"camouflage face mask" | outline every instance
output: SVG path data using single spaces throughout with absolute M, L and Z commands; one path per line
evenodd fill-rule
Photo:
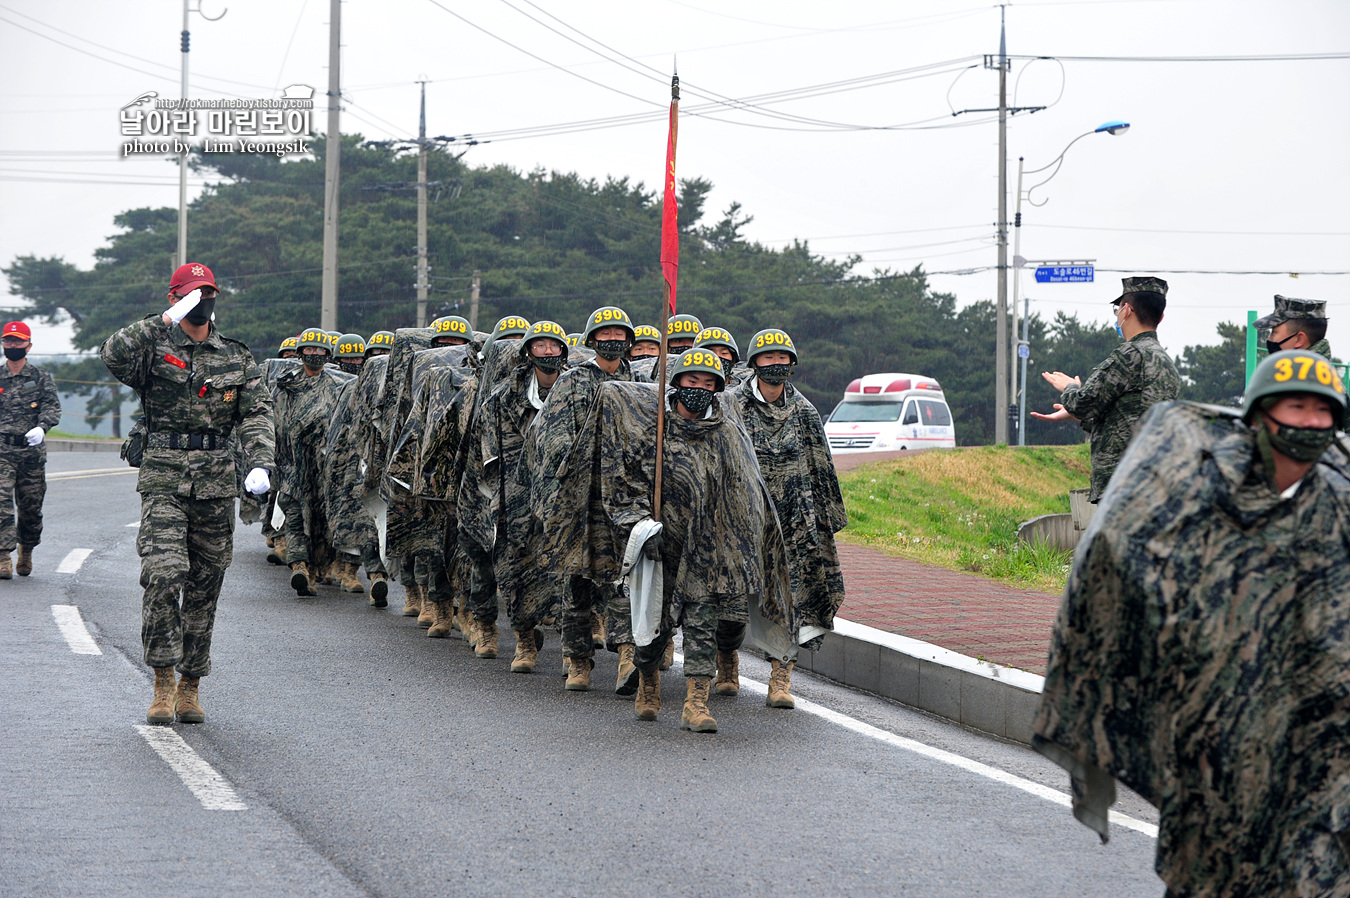
M 340 370 L 346 373 L 359 375 L 363 365 L 346 361 L 339 361 L 338 366 Z
M 538 370 L 546 374 L 556 373 L 563 368 L 565 361 L 564 357 L 560 355 L 552 356 L 538 356 L 530 355 L 530 363 Z
M 764 365 L 756 368 L 756 376 L 765 383 L 772 385 L 780 385 L 786 383 L 792 375 L 794 364 L 782 364 Z
M 597 340 L 595 343 L 595 351 L 598 356 L 607 360 L 621 359 L 630 346 L 629 341 L 625 340 Z
M 704 414 L 712 403 L 715 394 L 714 390 L 696 387 L 677 387 L 677 399 L 689 411 L 696 416 Z
M 323 353 L 318 354 L 306 354 L 302 356 L 302 363 L 304 367 L 311 371 L 319 371 L 324 368 L 328 360 L 327 355 Z
M 1300 428 L 1285 424 L 1267 415 L 1271 422 L 1278 425 L 1279 433 L 1271 433 L 1267 429 L 1269 444 L 1275 451 L 1293 460 L 1305 463 L 1315 462 L 1335 440 L 1336 427 L 1320 428 Z

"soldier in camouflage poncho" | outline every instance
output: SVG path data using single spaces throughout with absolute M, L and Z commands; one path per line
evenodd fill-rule
M 717 731 L 707 705 L 717 650 L 735 649 L 746 635 L 772 657 L 782 659 L 795 643 L 796 629 L 783 539 L 749 439 L 712 387 L 689 384 L 690 375 L 721 368 L 710 352 L 689 351 L 671 378 L 676 389 L 669 393 L 664 447 L 661 532 L 637 549 L 630 541 L 650 527 L 653 511 L 656 403 L 664 391 L 654 385 L 613 382 L 602 384 L 577 444 L 559 474 L 558 500 L 545 515 L 543 566 L 599 582 L 613 582 L 621 576 L 621 563 L 641 552 L 660 557 L 662 567 L 660 628 L 653 642 L 636 650 L 640 677 L 634 708 L 640 720 L 655 720 L 660 707 L 659 663 L 676 624 L 683 627 L 687 694 L 681 726 L 701 732 Z M 697 372 L 680 371 L 692 356 L 712 362 L 690 361 Z M 588 512 L 578 520 L 578 507 Z
M 625 357 L 632 344 L 634 330 L 626 313 L 617 307 L 601 307 L 590 315 L 582 343 L 596 353 L 595 358 L 562 374 L 550 394 L 534 425 L 537 457 L 531 499 L 536 515 L 545 516 L 557 507 L 558 478 L 590 414 L 598 385 L 608 382 L 633 380 L 630 365 Z M 600 642 L 621 655 L 616 690 L 617 694 L 631 695 L 637 686 L 636 667 L 629 661 L 634 645 L 629 604 L 616 584 L 618 577 L 596 581 L 580 575 L 572 577 L 564 602 L 562 626 L 563 651 L 569 668 L 566 690 L 588 691 L 596 642 Z
M 359 375 L 342 386 L 328 430 L 324 448 L 324 480 L 325 514 L 329 528 L 329 540 L 338 554 L 339 583 L 345 590 L 358 593 L 364 590 L 356 576 L 358 567 L 364 565 L 371 582 L 370 603 L 376 607 L 386 607 L 388 590 L 387 578 L 379 552 L 378 533 L 373 519 L 363 504 L 359 469 L 358 434 L 362 417 L 369 410 L 361 403 L 364 362 Z
M 761 472 L 774 503 L 787 548 L 793 603 L 803 643 L 813 650 L 819 646 L 844 598 L 844 586 L 834 535 L 847 525 L 847 516 L 821 419 L 813 405 L 787 382 L 798 360 L 791 338 L 779 329 L 766 329 L 752 337 L 749 364 L 754 376 L 744 381 L 733 393 L 742 423 L 754 445 Z M 771 707 L 794 708 L 790 689 L 796 651 L 783 664 L 773 659 L 767 702 Z M 718 655 L 718 694 L 736 695 L 739 691 L 738 660 L 734 652 Z
M 1124 277 L 1124 293 L 1115 301 L 1116 329 L 1126 340 L 1082 382 L 1061 372 L 1043 372 L 1043 377 L 1062 394 L 1056 413 L 1032 415 L 1043 420 L 1078 419 L 1091 438 L 1091 464 L 1089 502 L 1099 501 L 1140 420 L 1153 404 L 1178 398 L 1181 380 L 1173 363 L 1158 341 L 1156 330 L 1165 310 L 1167 283 L 1156 277 Z
M 42 508 L 46 490 L 45 466 L 46 458 L 45 433 L 60 422 L 61 406 L 52 376 L 25 359 L 32 345 L 30 328 L 24 322 L 12 321 L 3 327 L 5 362 L 0 371 L 0 554 L 0 579 L 12 579 L 10 553 L 18 546 L 17 570 L 21 577 L 31 574 L 31 550 L 40 542 L 43 526 Z
M 198 697 L 199 678 L 210 673 L 210 648 L 219 593 L 231 556 L 236 483 L 234 459 L 228 444 L 237 429 L 250 467 L 244 486 L 256 496 L 268 491 L 274 458 L 273 408 L 258 366 L 244 344 L 223 338 L 210 320 L 217 292 L 211 271 L 199 263 L 186 263 L 176 271 L 169 288 L 170 309 L 162 316 L 152 316 L 113 333 L 101 346 L 100 355 L 112 374 L 142 396 L 148 435 L 137 486 L 143 500 L 137 547 L 142 560 L 140 581 L 143 586 L 142 633 L 145 662 L 155 670 L 155 697 L 146 718 L 148 723 L 199 722 L 205 719 Z M 175 685 L 174 666 L 182 675 Z
M 343 385 L 353 379 L 326 364 L 331 353 L 326 333 L 309 328 L 299 337 L 303 366 L 280 374 L 272 390 L 277 433 L 278 505 L 285 516 L 286 559 L 292 571 L 291 585 L 301 597 L 318 595 L 313 586 L 327 576 L 335 559 L 325 512 L 325 450 L 328 426 L 335 412 Z
M 1161 811 L 1155 867 L 1174 898 L 1261 898 L 1265 896 L 1350 896 L 1350 526 L 1350 466 L 1335 448 L 1316 456 L 1331 440 L 1345 400 L 1305 393 L 1309 382 L 1261 380 L 1286 353 L 1263 362 L 1249 387 L 1245 423 L 1229 410 L 1186 402 L 1155 406 L 1126 455 L 1078 549 L 1053 639 L 1040 712 L 1034 723 L 1034 747 L 1072 773 L 1074 816 L 1107 839 L 1107 810 L 1115 799 L 1114 777 L 1137 791 Z M 1314 357 L 1307 370 L 1330 374 L 1326 360 Z

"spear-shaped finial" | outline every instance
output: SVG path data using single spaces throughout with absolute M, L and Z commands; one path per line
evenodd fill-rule
M 677 56 L 675 56 L 673 64 L 673 75 L 671 84 L 672 102 L 678 102 L 680 98 L 679 93 L 679 82 Z

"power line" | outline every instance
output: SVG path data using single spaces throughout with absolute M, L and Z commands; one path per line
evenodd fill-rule
M 1350 59 L 1350 52 L 1331 52 L 1326 53 L 1252 55 L 1200 56 L 1078 56 L 1051 54 L 1026 55 L 1022 54 L 1007 54 L 1009 59 L 1055 59 L 1067 61 L 1100 62 L 1259 62 L 1276 61 L 1318 61 Z

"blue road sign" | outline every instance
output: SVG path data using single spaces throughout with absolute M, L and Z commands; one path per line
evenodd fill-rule
M 1046 266 L 1036 268 L 1035 277 L 1037 283 L 1094 283 L 1094 266 L 1087 265 L 1085 266 Z
M 1029 348 L 1026 344 L 1022 344 L 1018 346 L 1018 356 L 1021 358 L 1029 358 Z

